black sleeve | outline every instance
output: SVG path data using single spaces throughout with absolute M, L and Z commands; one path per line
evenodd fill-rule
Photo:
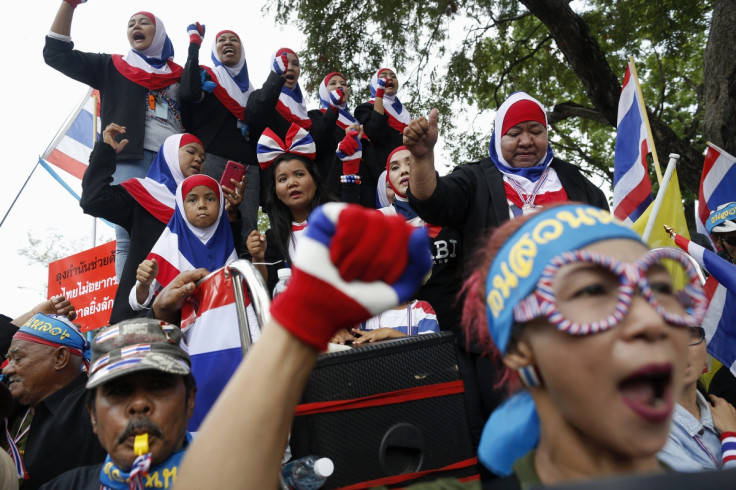
M 266 128 L 271 115 L 275 110 L 281 91 L 286 79 L 272 71 L 263 86 L 250 94 L 245 113 L 245 122 L 248 127 L 251 128 L 253 133 L 259 136 Z
M 363 125 L 364 132 L 374 144 L 379 145 L 383 142 L 388 142 L 390 138 L 390 127 L 388 121 L 388 117 L 385 113 L 382 115 L 375 111 L 373 104 L 367 103 L 363 103 L 356 108 L 355 113 L 355 119 Z
M 15 325 L 11 323 L 13 319 L 4 315 L 0 314 L 0 355 L 5 355 L 8 351 L 10 344 L 12 341 L 13 335 L 20 329 Z
M 112 185 L 113 175 L 115 170 L 116 154 L 115 150 L 108 144 L 101 141 L 96 144 L 90 158 L 90 163 L 84 175 L 82 182 L 82 192 L 80 204 L 85 214 L 105 219 L 123 227 L 130 232 L 132 224 L 136 202 L 130 194 L 120 185 Z
M 189 128 L 194 127 L 192 123 L 193 109 L 192 105 L 200 101 L 202 97 L 202 91 L 200 73 L 199 58 L 198 60 L 200 46 L 195 43 L 191 43 L 189 47 L 189 54 L 180 80 L 179 93 L 179 97 L 182 119 L 182 123 L 185 128 Z
M 470 206 L 475 192 L 473 175 L 465 169 L 465 165 L 456 168 L 451 174 L 441 177 L 436 173 L 437 185 L 432 195 L 426 199 L 420 200 L 412 196 L 410 187 L 407 192 L 410 205 L 422 219 L 429 223 L 440 226 L 454 226 L 459 227 L 466 221 Z
M 43 52 L 44 61 L 51 67 L 71 78 L 85 84 L 95 88 L 101 88 L 102 80 L 104 76 L 105 67 L 110 58 L 110 55 L 97 53 L 87 53 L 79 51 L 73 49 L 74 44 L 47 36 Z

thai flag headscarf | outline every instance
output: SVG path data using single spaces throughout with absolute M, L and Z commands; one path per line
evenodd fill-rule
M 208 176 L 201 174 L 188 177 L 181 182 L 176 191 L 176 201 L 174 214 L 163 232 L 147 257 L 148 260 L 157 259 L 159 273 L 151 286 L 155 291 L 167 286 L 180 272 L 202 268 L 212 271 L 216 270 L 230 262 L 237 259 L 231 230 L 225 209 L 224 197 L 219 184 L 216 180 Z M 196 227 L 187 220 L 184 209 L 184 200 L 189 192 L 197 186 L 206 186 L 216 194 L 219 200 L 220 212 L 216 222 L 205 228 Z
M 298 82 L 293 89 L 283 86 L 276 107 L 278 111 L 288 122 L 296 124 L 307 130 L 310 130 L 312 123 L 309 117 L 304 98 Z M 274 54 L 273 59 L 280 57 L 284 54 L 291 54 L 298 58 L 295 52 L 288 48 L 281 48 Z
M 391 206 L 386 190 L 386 185 L 388 181 L 387 176 L 387 172 L 385 169 L 379 176 L 377 181 L 376 190 L 376 203 L 377 209 Z
M 174 213 L 176 188 L 184 179 L 179 160 L 179 149 L 191 143 L 197 143 L 203 146 L 200 140 L 192 134 L 184 133 L 169 136 L 162 145 L 152 163 L 145 178 L 133 178 L 125 181 L 121 184 L 139 204 L 160 221 L 167 224 Z
M 347 80 L 340 72 L 330 72 L 324 79 L 319 88 L 319 97 L 323 112 L 330 109 L 330 96 L 329 98 L 330 91 L 327 86 L 332 77 L 339 76 L 346 80 Z M 357 122 L 353 115 L 348 111 L 347 101 L 338 107 L 338 116 L 337 125 L 343 129 L 344 129 L 353 124 L 356 124 Z
M 492 162 L 504 175 L 504 181 L 507 197 L 511 203 L 521 208 L 523 204 L 518 192 L 527 197 L 536 194 L 535 204 L 541 204 L 567 201 L 567 196 L 555 171 L 549 166 L 554 157 L 552 149 L 549 144 L 545 155 L 535 166 L 526 168 L 514 168 L 503 158 L 501 148 L 501 138 L 511 127 L 526 121 L 536 121 L 548 128 L 546 111 L 540 102 L 522 91 L 514 93 L 504 101 L 497 111 L 494 122 L 494 128 L 489 145 L 489 155 Z M 539 178 L 545 178 L 541 183 Z
M 395 154 L 401 151 L 409 150 L 404 146 L 399 146 L 390 153 L 386 161 L 386 179 L 393 190 L 395 194 L 393 206 L 399 214 L 403 216 L 406 220 L 411 222 L 415 226 L 422 226 L 424 221 L 413 223 L 412 220 L 421 220 L 413 209 L 409 206 L 407 195 L 400 192 L 392 183 L 390 177 L 390 171 L 391 161 Z
M 224 30 L 217 33 L 213 41 L 211 49 L 211 58 L 214 65 L 212 69 L 205 66 L 200 67 L 210 74 L 211 79 L 216 83 L 213 93 L 223 105 L 240 120 L 244 119 L 245 110 L 249 96 L 254 90 L 249 78 L 242 40 L 234 31 Z M 234 67 L 225 66 L 220 60 L 217 49 L 217 40 L 225 33 L 234 34 L 241 43 L 240 59 Z
M 277 157 L 285 153 L 294 154 L 313 160 L 316 155 L 316 147 L 313 139 L 309 132 L 296 124 L 291 123 L 285 135 L 281 136 L 270 128 L 266 129 L 258 140 L 257 151 L 257 156 L 261 169 L 265 169 L 269 168 Z
M 383 99 L 385 112 L 388 116 L 389 120 L 389 125 L 394 129 L 403 133 L 404 128 L 411 122 L 411 116 L 408 111 L 404 107 L 396 95 L 391 96 L 384 94 Z M 390 68 L 381 68 L 373 75 L 370 82 L 371 98 L 370 102 L 374 104 L 377 87 L 377 81 L 383 71 L 389 70 L 395 73 L 397 72 Z
M 141 11 L 134 14 L 131 18 L 136 15 L 143 15 L 147 17 L 154 23 L 155 29 L 154 39 L 149 47 L 141 51 L 131 48 L 126 55 L 112 55 L 113 63 L 117 70 L 126 78 L 137 84 L 152 90 L 162 89 L 178 82 L 184 69 L 173 61 L 174 53 L 173 45 L 167 35 L 163 22 L 150 12 Z

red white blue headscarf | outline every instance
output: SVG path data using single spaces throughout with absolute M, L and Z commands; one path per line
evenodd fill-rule
M 276 107 L 278 111 L 288 122 L 296 124 L 307 130 L 311 129 L 312 123 L 309 117 L 305 101 L 300 87 L 298 81 L 293 90 L 283 85 Z M 274 54 L 273 59 L 280 57 L 284 54 L 291 54 L 298 58 L 295 52 L 288 48 L 281 48 Z
M 211 49 L 211 58 L 215 68 L 201 67 L 208 72 L 212 80 L 216 85 L 213 92 L 220 102 L 234 115 L 240 120 L 243 120 L 248 98 L 254 89 L 249 79 L 247 65 L 241 39 L 233 30 L 224 30 L 217 33 L 213 41 Z M 227 66 L 222 63 L 217 52 L 217 41 L 221 35 L 227 33 L 235 35 L 241 43 L 240 59 L 236 65 L 232 67 Z
M 178 186 L 184 179 L 179 162 L 179 148 L 191 143 L 197 143 L 203 146 L 200 140 L 190 133 L 170 135 L 162 145 L 152 163 L 145 178 L 133 178 L 125 181 L 121 184 L 139 204 L 160 221 L 167 224 L 174 213 L 175 199 L 175 193 Z
M 406 110 L 396 95 L 391 96 L 384 94 L 383 98 L 384 106 L 384 110 L 388 117 L 389 125 L 394 129 L 403 133 L 404 128 L 411 122 L 411 116 L 408 110 Z M 395 73 L 397 72 L 390 68 L 381 68 L 373 75 L 370 82 L 371 98 L 370 102 L 374 104 L 377 87 L 377 81 L 382 72 L 389 70 Z
M 147 257 L 148 260 L 156 259 L 159 272 L 152 286 L 156 290 L 166 287 L 180 272 L 202 268 L 212 271 L 216 270 L 230 262 L 237 259 L 231 230 L 225 209 L 224 197 L 218 182 L 207 175 L 199 174 L 184 179 L 179 185 L 176 191 L 175 211 L 167 226 Z M 219 200 L 220 214 L 213 224 L 205 228 L 196 227 L 187 220 L 184 209 L 184 200 L 189 192 L 197 186 L 206 186 L 214 192 Z
M 491 160 L 503 175 L 508 202 L 519 208 L 523 206 L 522 197 L 527 198 L 533 195 L 535 204 L 540 205 L 567 201 L 567 195 L 555 171 L 549 166 L 554 157 L 551 146 L 549 144 L 545 155 L 535 166 L 526 168 L 514 168 L 503 158 L 501 148 L 501 138 L 511 127 L 526 121 L 536 121 L 548 128 L 546 112 L 541 103 L 524 92 L 519 91 L 512 94 L 499 108 L 496 114 L 493 131 L 489 145 L 489 155 Z
M 378 209 L 391 206 L 386 190 L 386 185 L 388 181 L 387 176 L 387 172 L 385 169 L 379 176 L 377 180 L 376 191 L 376 205 Z
M 287 132 L 283 137 L 275 133 L 271 128 L 267 128 L 258 140 L 257 151 L 257 156 L 261 169 L 269 168 L 277 157 L 285 153 L 296 154 L 309 159 L 314 159 L 316 154 L 316 149 L 314 141 L 309 132 L 296 124 L 291 123 Z
M 162 89 L 178 82 L 184 69 L 173 61 L 174 55 L 174 48 L 166 32 L 163 22 L 150 12 L 141 11 L 133 14 L 133 16 L 141 14 L 147 17 L 154 23 L 155 29 L 154 39 L 149 47 L 144 50 L 140 51 L 131 48 L 126 55 L 112 55 L 112 61 L 117 70 L 126 78 L 137 84 L 152 90 Z
M 64 316 L 58 315 L 46 315 L 38 313 L 31 318 L 13 335 L 15 339 L 57 347 L 63 346 L 68 348 L 71 354 L 81 358 L 84 364 L 88 369 L 91 356 L 90 344 L 82 332 Z
M 345 79 L 345 78 L 340 72 L 330 72 L 324 79 L 319 88 L 319 97 L 323 112 L 331 108 L 329 98 L 330 91 L 327 86 L 332 77 L 339 76 Z M 358 122 L 356 120 L 347 108 L 347 101 L 338 107 L 338 116 L 337 125 L 343 129 Z

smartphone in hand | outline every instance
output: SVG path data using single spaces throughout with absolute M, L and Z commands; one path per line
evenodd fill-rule
M 231 160 L 227 162 L 220 181 L 220 184 L 232 189 L 234 186 L 230 179 L 235 179 L 235 181 L 240 182 L 245 174 L 245 167 L 241 164 L 237 162 Z

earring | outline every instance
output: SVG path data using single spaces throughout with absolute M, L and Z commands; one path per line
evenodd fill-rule
M 709 368 L 707 364 L 706 364 L 703 369 L 702 374 L 705 374 L 709 372 Z
M 541 376 L 537 367 L 533 364 L 529 365 L 523 366 L 516 370 L 519 375 L 522 382 L 527 388 L 537 387 L 541 387 L 542 383 Z

